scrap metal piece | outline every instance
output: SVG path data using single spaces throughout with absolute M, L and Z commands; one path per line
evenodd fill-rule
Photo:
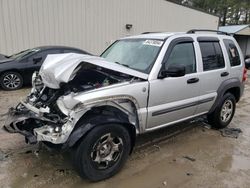
M 184 156 L 182 157 L 193 162 L 197 161 L 196 160 L 195 158 L 188 156 Z
M 242 133 L 242 130 L 238 128 L 225 128 L 220 130 L 222 136 L 225 137 L 236 138 L 237 139 L 238 138 L 240 133 Z

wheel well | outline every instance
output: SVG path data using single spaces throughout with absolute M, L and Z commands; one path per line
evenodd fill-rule
M 136 136 L 136 126 L 130 123 L 129 120 L 128 115 L 126 114 L 122 111 L 114 107 L 110 106 L 100 106 L 98 107 L 94 107 L 84 114 L 78 121 L 72 132 L 77 131 L 77 129 L 82 127 L 83 123 L 84 123 L 87 131 L 83 131 L 84 133 L 79 140 L 76 141 L 71 147 L 73 146 L 73 148 L 77 146 L 81 141 L 91 130 L 97 126 L 105 126 L 105 124 L 114 123 L 124 127 L 129 133 L 131 141 L 131 149 L 130 153 L 131 153 L 135 144 Z M 94 126 L 86 126 L 90 124 Z
M 238 102 L 240 98 L 240 88 L 238 87 L 234 87 L 229 89 L 223 94 L 229 93 L 233 94 L 236 100 L 236 102 Z
M 129 133 L 131 141 L 131 146 L 130 155 L 132 152 L 135 144 L 136 138 L 136 131 L 134 125 L 128 124 L 120 124 L 125 127 Z

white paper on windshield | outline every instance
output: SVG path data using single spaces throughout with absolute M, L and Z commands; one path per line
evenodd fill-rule
M 160 47 L 161 47 L 163 43 L 163 41 L 157 40 L 147 40 L 142 44 L 147 45 L 155 46 Z

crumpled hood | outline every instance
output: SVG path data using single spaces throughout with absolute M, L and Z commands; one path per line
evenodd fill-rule
M 70 81 L 74 76 L 74 71 L 78 65 L 82 64 L 83 63 L 88 63 L 101 67 L 115 71 L 133 76 L 144 79 L 148 79 L 148 74 L 143 73 L 112 62 L 107 61 L 103 58 L 96 56 L 85 55 L 72 53 L 68 53 L 66 54 L 65 54 L 48 55 L 43 64 L 41 68 L 39 73 L 41 76 L 44 84 L 48 87 L 52 88 L 57 89 L 60 87 L 60 83 L 66 83 Z

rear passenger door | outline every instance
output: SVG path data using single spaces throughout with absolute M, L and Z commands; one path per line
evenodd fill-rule
M 197 39 L 199 44 L 201 55 L 201 62 L 203 69 L 203 70 L 200 75 L 200 82 L 201 86 L 200 91 L 200 101 L 202 101 L 199 105 L 197 109 L 197 113 L 201 113 L 208 112 L 216 99 L 217 95 L 217 91 L 222 82 L 228 78 L 230 73 L 228 65 L 225 63 L 225 59 L 221 46 L 223 45 L 223 41 L 220 41 L 218 38 L 214 37 L 198 37 Z

